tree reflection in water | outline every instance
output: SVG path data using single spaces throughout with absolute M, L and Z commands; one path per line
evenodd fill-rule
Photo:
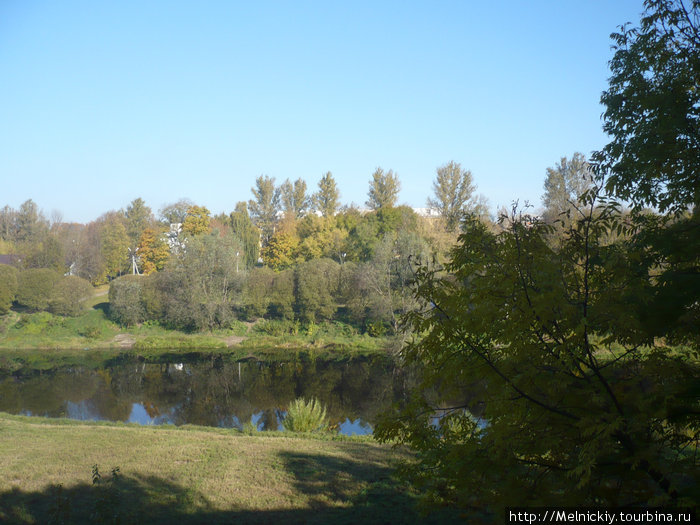
M 148 364 L 136 361 L 96 370 L 84 368 L 59 368 L 49 371 L 36 371 L 0 377 L 0 411 L 18 414 L 79 419 L 133 422 L 141 424 L 192 424 L 221 427 L 240 428 L 249 422 L 261 430 L 281 430 L 285 407 L 297 397 L 317 398 L 326 406 L 330 422 L 345 434 L 370 433 L 378 415 L 399 398 L 409 378 L 386 357 L 341 362 L 319 361 L 294 361 L 278 363 L 240 362 L 205 359 L 181 363 Z

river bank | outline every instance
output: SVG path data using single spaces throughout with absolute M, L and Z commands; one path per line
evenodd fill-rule
M 109 320 L 102 309 L 92 309 L 76 317 L 61 317 L 46 312 L 32 313 L 11 312 L 0 318 L 0 370 L 11 371 L 27 367 L 38 368 L 66 365 L 96 366 L 105 362 L 126 357 L 150 360 L 171 359 L 194 352 L 200 355 L 224 356 L 233 359 L 250 359 L 267 360 L 286 359 L 308 356 L 313 358 L 336 359 L 392 353 L 400 345 L 394 337 L 372 337 L 342 323 L 332 322 L 301 326 L 292 322 L 262 320 L 255 323 L 238 322 L 233 329 L 204 333 L 189 333 L 171 329 L 152 323 L 125 328 Z

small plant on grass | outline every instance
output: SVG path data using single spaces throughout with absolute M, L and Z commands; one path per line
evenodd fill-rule
M 119 466 L 111 469 L 111 477 L 107 478 L 103 477 L 99 471 L 99 467 L 96 463 L 92 468 L 92 484 L 96 492 L 95 499 L 95 507 L 91 517 L 92 523 L 102 523 L 115 524 L 122 523 L 119 508 L 120 504 L 119 497 L 119 484 L 121 477 Z
M 302 398 L 297 398 L 288 408 L 283 424 L 285 429 L 294 432 L 318 432 L 328 430 L 328 424 L 326 410 L 317 399 L 311 399 L 307 401 Z
M 90 339 L 95 339 L 99 338 L 102 334 L 100 328 L 93 326 L 88 326 L 83 328 L 78 331 L 79 335 L 85 338 Z

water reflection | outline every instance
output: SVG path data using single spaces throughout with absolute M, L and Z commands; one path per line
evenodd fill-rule
M 66 368 L 8 376 L 0 376 L 0 410 L 10 413 L 89 420 L 105 420 L 137 423 L 142 425 L 191 424 L 241 429 L 246 423 L 262 430 L 282 430 L 286 406 L 297 397 L 317 398 L 326 406 L 330 421 L 343 434 L 370 434 L 378 414 L 385 410 L 405 393 L 408 378 L 387 359 L 376 358 L 341 362 L 316 361 L 308 362 L 299 361 L 269 364 L 254 362 L 223 362 L 219 359 L 195 362 L 151 364 L 134 361 L 102 369 Z

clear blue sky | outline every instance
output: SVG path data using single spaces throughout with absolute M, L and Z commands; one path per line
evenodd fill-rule
M 479 192 L 487 197 L 493 209 L 517 199 L 539 205 L 546 168 L 579 150 L 587 155 L 607 142 L 601 128 L 599 95 L 607 86 L 610 34 L 626 20 L 638 24 L 642 0 L 530 1 L 477 2 L 473 1 L 233 2 L 0 0 L 0 204 L 16 207 L 31 197 L 47 215 L 58 209 L 67 221 L 87 222 L 140 196 L 156 212 L 163 205 L 185 196 L 215 213 L 232 211 L 237 201 L 250 199 L 255 178 L 262 173 L 281 181 L 303 177 L 314 191 L 322 174 L 331 170 L 339 185 L 342 203 L 364 204 L 372 171 L 378 166 L 398 172 L 402 185 L 399 202 L 421 207 L 430 194 L 436 167 L 453 159 L 472 171 Z

